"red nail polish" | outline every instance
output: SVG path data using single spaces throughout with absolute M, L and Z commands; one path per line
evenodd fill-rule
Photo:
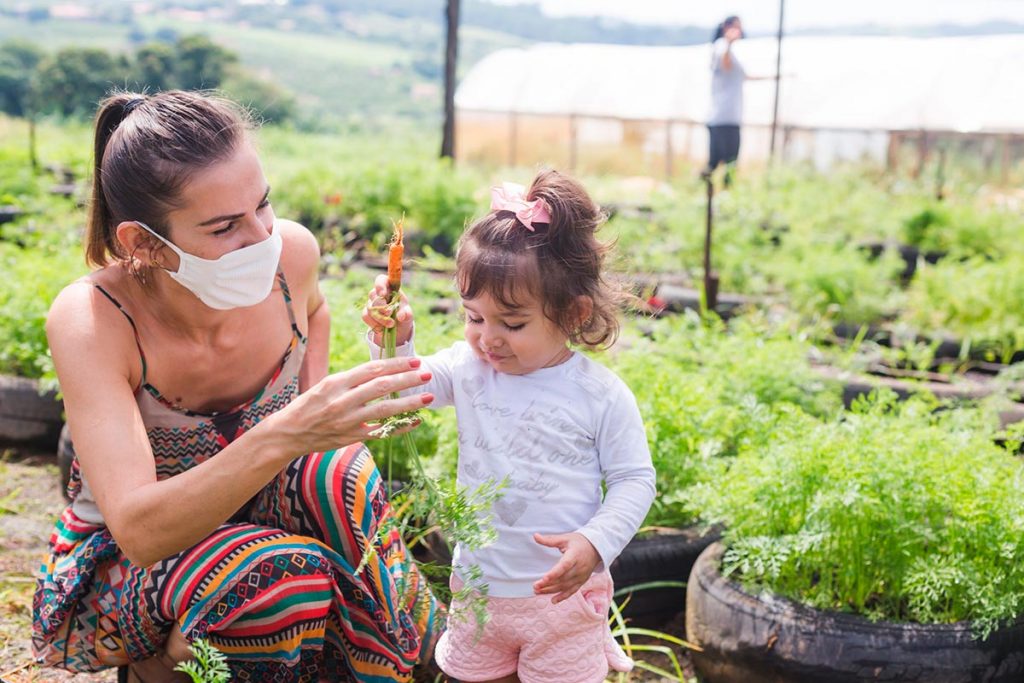
M 427 404 L 431 403 L 434 399 L 433 394 L 426 393 L 421 396 L 422 404 Z
M 416 368 L 420 367 L 422 361 L 418 358 L 412 358 L 414 359 L 410 359 L 409 363 L 411 368 Z
M 421 380 L 425 381 L 429 381 L 433 375 L 429 372 L 424 372 L 420 374 L 420 376 Z

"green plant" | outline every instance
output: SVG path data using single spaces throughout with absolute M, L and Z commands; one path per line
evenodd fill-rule
M 793 410 L 784 413 L 767 448 L 742 452 L 720 482 L 696 484 L 690 492 L 708 520 L 724 524 L 727 549 L 722 570 L 754 590 L 768 590 L 817 608 L 858 613 L 876 619 L 930 623 L 972 620 L 981 636 L 1024 611 L 1024 470 L 1020 461 L 992 442 L 995 419 L 974 409 L 951 409 L 935 412 L 935 401 L 918 397 L 900 405 L 892 392 L 877 392 L 867 399 L 860 399 L 842 420 L 820 421 Z
M 84 274 L 85 267 L 79 254 L 63 247 L 48 245 L 35 248 L 23 248 L 0 241 L 0 269 L 5 275 L 0 281 L 0 372 L 33 378 L 52 377 L 53 369 L 45 333 L 45 322 L 49 305 L 60 290 L 77 274 Z
M 713 482 L 722 476 L 739 451 L 763 449 L 773 437 L 779 407 L 793 406 L 816 415 L 834 415 L 841 405 L 838 385 L 822 380 L 811 368 L 807 359 L 811 344 L 804 338 L 755 316 L 736 320 L 727 328 L 715 321 L 705 321 L 691 315 L 646 322 L 646 338 L 630 339 L 609 358 L 612 367 L 632 389 L 645 422 L 659 493 L 644 524 L 660 526 L 685 526 L 701 519 L 701 511 L 686 494 L 689 487 L 698 482 Z
M 984 353 L 987 358 L 1008 363 L 1015 353 L 1024 351 L 1024 257 L 1010 255 L 999 261 L 976 258 L 960 261 L 945 261 L 920 269 L 908 292 L 907 304 L 899 320 L 932 337 L 953 336 L 969 346 L 962 351 L 966 354 L 972 349 Z
M 189 648 L 196 659 L 179 663 L 174 669 L 188 675 L 194 683 L 229 683 L 231 675 L 226 656 L 205 639 L 200 639 L 193 642 Z
M 930 248 L 934 249 L 939 247 L 940 243 L 935 234 L 949 224 L 950 219 L 948 213 L 939 206 L 935 205 L 928 205 L 904 220 L 902 224 L 902 239 L 906 244 L 923 249 Z
M 695 683 L 695 679 L 688 679 L 685 675 L 676 650 L 687 649 L 701 651 L 700 647 L 676 636 L 660 631 L 628 625 L 622 614 L 631 597 L 627 597 L 621 604 L 613 601 L 610 607 L 610 621 L 612 628 L 612 636 L 620 641 L 624 652 L 634 660 L 636 668 L 657 674 L 664 681 L 675 683 Z M 629 596 L 638 591 L 666 588 L 680 588 L 685 586 L 685 582 L 675 581 L 655 581 L 631 586 L 616 590 L 613 597 Z M 638 653 L 653 653 L 665 656 L 672 669 L 668 670 L 634 656 Z M 614 678 L 620 683 L 628 683 L 632 678 L 632 673 L 618 673 Z

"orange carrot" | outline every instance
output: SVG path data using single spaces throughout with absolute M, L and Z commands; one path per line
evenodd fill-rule
M 394 233 L 390 243 L 388 263 L 388 286 L 389 292 L 393 293 L 399 291 L 401 287 L 403 258 L 404 256 L 404 234 L 403 230 L 404 216 L 398 221 L 394 223 Z

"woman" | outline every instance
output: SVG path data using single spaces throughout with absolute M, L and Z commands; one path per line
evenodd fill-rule
M 431 655 L 440 612 L 397 533 L 388 527 L 390 507 L 372 458 L 362 444 L 374 421 L 430 403 L 431 396 L 375 401 L 394 391 L 417 387 L 429 379 L 414 358 L 364 364 L 344 373 L 327 375 L 329 313 L 317 281 L 319 252 L 315 238 L 297 223 L 276 219 L 245 115 L 226 101 L 195 93 L 168 92 L 150 96 L 118 94 L 103 102 L 96 119 L 94 180 L 86 254 L 97 270 L 62 290 L 50 310 L 47 333 L 77 454 L 71 488 L 73 500 L 57 524 L 34 601 L 34 649 L 41 662 L 78 672 L 131 663 L 131 676 L 147 682 L 177 679 L 172 666 L 189 657 L 187 643 L 203 637 L 227 655 L 234 680 L 408 680 L 414 663 Z M 368 551 L 371 559 L 358 575 L 354 570 Z
M 740 127 L 742 123 L 743 85 L 748 78 L 741 63 L 737 60 L 732 48 L 735 41 L 743 37 L 741 21 L 738 16 L 729 16 L 717 27 L 713 39 L 711 95 L 711 109 L 707 122 L 709 134 L 709 160 L 703 175 L 708 178 L 722 162 L 727 165 L 725 184 L 730 185 L 732 169 L 738 157 L 740 145 Z

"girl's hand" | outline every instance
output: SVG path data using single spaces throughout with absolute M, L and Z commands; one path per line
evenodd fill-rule
M 403 290 L 399 292 L 398 310 L 393 320 L 388 305 L 389 297 L 386 273 L 375 277 L 374 287 L 369 294 L 368 300 L 363 310 L 362 319 L 372 331 L 374 335 L 374 341 L 379 347 L 382 343 L 381 336 L 384 328 L 389 328 L 395 325 L 397 319 L 397 330 L 396 341 L 397 345 L 401 345 L 409 341 L 412 335 L 413 319 L 413 313 Z
M 555 594 L 551 603 L 558 603 L 572 596 L 590 578 L 601 559 L 597 551 L 587 538 L 578 532 L 549 535 L 534 534 L 534 540 L 541 545 L 556 548 L 563 554 L 555 566 L 533 585 L 535 594 Z
M 392 359 L 371 361 L 357 366 L 348 371 L 329 375 L 299 396 L 287 406 L 263 420 L 278 431 L 289 447 L 289 452 L 305 453 L 336 449 L 372 438 L 371 433 L 384 418 L 419 409 L 431 403 L 435 397 L 428 393 L 416 393 L 394 399 L 383 397 L 425 384 L 432 376 L 421 368 L 421 361 L 417 358 L 400 357 Z M 401 433 L 413 427 L 409 427 L 395 432 Z

